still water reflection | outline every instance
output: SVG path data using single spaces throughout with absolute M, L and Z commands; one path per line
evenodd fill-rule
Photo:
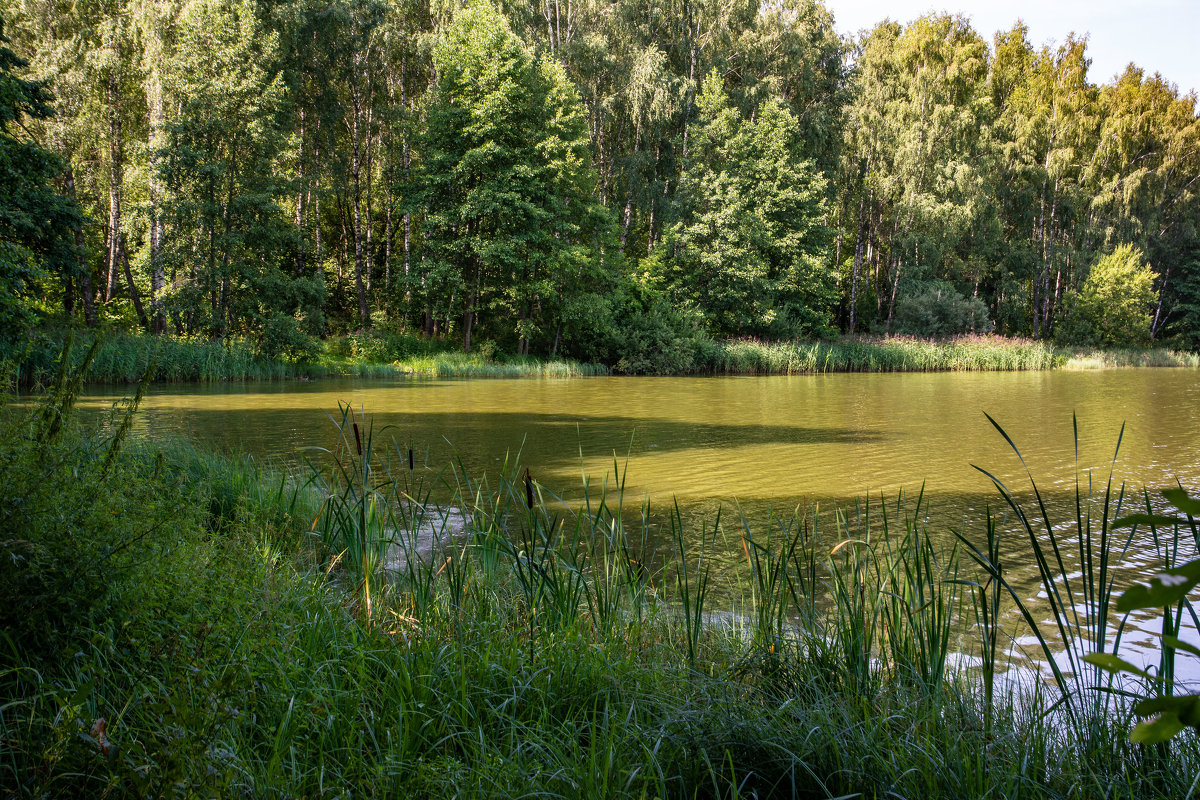
M 1017 445 L 1069 541 L 1076 476 L 1104 485 L 1111 466 L 1116 482 L 1134 490 L 1166 488 L 1178 481 L 1194 492 L 1200 488 L 1200 371 L 1158 369 L 1087 372 L 876 374 L 759 377 L 434 380 L 335 380 L 154 388 L 145 399 L 137 425 L 149 435 L 183 434 L 207 447 L 291 460 L 302 447 L 331 445 L 336 431 L 329 417 L 344 402 L 366 413 L 404 448 L 411 446 L 433 467 L 443 467 L 456 455 L 471 473 L 494 472 L 506 457 L 517 454 L 544 486 L 563 497 L 578 496 L 582 473 L 597 478 L 611 472 L 615 461 L 625 473 L 626 498 L 637 505 L 647 496 L 653 508 L 666 509 L 674 497 L 689 518 L 712 518 L 717 507 L 734 501 L 760 519 L 768 509 L 787 514 L 799 504 L 844 505 L 865 496 L 890 498 L 925 490 L 931 530 L 948 542 L 950 526 L 982 539 L 984 506 L 1003 506 L 989 479 L 971 466 L 979 465 L 1019 492 L 1029 487 L 1021 463 L 984 415 L 991 414 Z M 1032 601 L 1039 590 L 1029 547 L 1008 520 L 1012 580 Z M 1131 578 L 1151 568 L 1157 556 L 1143 539 L 1125 559 Z M 120 392 L 96 390 L 81 403 L 94 411 L 109 407 Z M 1135 631 L 1126 637 L 1128 647 L 1153 644 L 1151 636 Z M 1076 456 L 1072 416 L 1078 421 L 1079 452 Z
M 649 492 L 656 503 L 674 496 L 687 505 L 730 499 L 789 507 L 804 499 L 827 501 L 924 488 L 935 501 L 991 494 L 989 481 L 970 467 L 975 463 L 1008 480 L 1021 475 L 1020 464 L 984 416 L 986 411 L 1007 430 L 1043 487 L 1074 485 L 1073 413 L 1078 417 L 1081 468 L 1108 468 L 1122 424 L 1126 425 L 1115 474 L 1133 486 L 1200 485 L 1200 371 L 1159 369 L 1086 372 L 882 374 L 752 377 L 475 380 L 349 380 L 154 388 L 145 400 L 138 424 L 147 432 L 184 434 L 205 445 L 263 456 L 292 457 L 299 447 L 331 444 L 334 429 L 327 416 L 343 401 L 372 415 L 377 427 L 389 424 L 395 438 L 441 465 L 456 451 L 470 469 L 486 469 L 516 451 L 546 485 L 578 483 L 581 467 L 592 475 L 611 470 L 614 454 L 627 470 L 627 488 L 634 496 Z M 98 410 L 120 394 L 107 390 L 89 395 L 83 404 Z

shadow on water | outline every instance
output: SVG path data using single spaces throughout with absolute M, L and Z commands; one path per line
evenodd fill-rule
M 524 462 L 534 461 L 551 469 L 577 464 L 581 450 L 589 457 L 623 456 L 653 451 L 670 452 L 697 449 L 754 447 L 760 445 L 870 445 L 884 442 L 888 437 L 876 431 L 775 425 L 740 425 L 610 416 L 599 419 L 560 413 L 423 411 L 419 412 L 380 411 L 370 415 L 378 431 L 385 429 L 398 442 L 445 456 L 463 453 L 469 462 L 488 460 L 484 453 L 522 453 Z M 285 459 L 298 448 L 327 445 L 334 429 L 322 410 L 240 409 L 156 408 L 145 409 L 136 424 L 140 432 L 156 435 L 182 435 L 235 452 L 256 452 Z

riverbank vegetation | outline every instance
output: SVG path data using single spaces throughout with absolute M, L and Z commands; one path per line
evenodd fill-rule
M 471 354 L 415 334 L 371 331 L 330 338 L 313 347 L 306 358 L 295 360 L 267 356 L 256 344 L 240 339 L 215 340 L 121 334 L 100 337 L 87 374 L 90 382 L 135 384 L 148 375 L 153 382 L 198 382 L 321 378 L 331 376 L 391 377 L 575 377 L 612 374 L 646 374 L 773 375 L 852 372 L 985 371 L 1200 366 L 1200 355 L 1161 348 L 1114 350 L 1051 347 L 1038 341 L 992 336 L 962 336 L 939 341 L 912 337 L 847 337 L 827 341 L 691 340 L 684 346 L 636 359 L 622 358 L 615 366 L 499 353 L 491 341 L 480 343 Z M 58 373 L 58 356 L 66 340 L 44 334 L 26 346 L 13 372 L 17 384 L 30 387 L 49 386 Z M 73 348 L 72 365 L 78 367 L 93 340 L 85 334 Z
M 809 510 L 768 521 L 717 519 L 692 530 L 678 513 L 656 516 L 624 509 L 619 473 L 590 483 L 581 502 L 568 508 L 516 462 L 491 477 L 429 471 L 345 408 L 327 453 L 297 473 L 200 453 L 185 445 L 124 441 L 131 405 L 119 406 L 106 429 L 82 430 L 70 415 L 74 381 L 36 409 L 4 408 L 0 446 L 3 647 L 0 651 L 0 787 L 16 796 L 205 794 L 298 795 L 386 793 L 407 796 L 696 797 L 883 797 L 1180 798 L 1193 794 L 1200 771 L 1200 742 L 1189 732 L 1150 746 L 1129 741 L 1137 719 L 1082 657 L 1123 622 L 1114 614 L 1115 574 L 1125 535 L 1110 526 L 1122 503 L 1117 487 L 1083 485 L 1071 536 L 1030 512 L 1007 534 L 1000 517 L 956 539 L 931 533 L 936 522 L 920 500 L 870 501 L 830 522 Z M 1003 680 L 1013 603 L 1005 536 L 1051 535 L 1036 551 L 1051 599 L 1050 622 L 1017 605 L 1036 640 L 1062 653 L 1050 682 Z M 1188 520 L 1167 528 L 1159 517 L 1158 554 L 1178 565 L 1193 552 Z M 1164 648 L 1158 676 L 1139 690 L 1166 691 L 1176 650 Z M 1174 632 L 1190 605 L 1172 600 Z M 729 615 L 713 599 L 717 590 L 734 603 Z M 1026 508 L 1004 489 L 997 503 Z M 1093 569 L 1073 573 L 1073 551 Z
M 48 325 L 77 325 L 221 342 L 202 360 L 230 359 L 229 365 L 181 366 L 177 373 L 203 377 L 272 372 L 234 355 L 245 340 L 266 360 L 301 363 L 349 337 L 401 331 L 437 350 L 492 351 L 481 362 L 445 360 L 417 371 L 488 371 L 505 356 L 599 364 L 622 373 L 818 368 L 818 363 L 977 366 L 1042 358 L 1015 348 L 930 355 L 921 345 L 888 345 L 883 353 L 796 343 L 891 335 L 939 339 L 964 334 L 1028 338 L 1052 348 L 1200 347 L 1200 126 L 1193 94 L 1133 65 L 1117 76 L 1089 75 L 1086 36 L 1039 46 L 1020 23 L 993 35 L 950 13 L 880 24 L 849 40 L 836 35 L 831 11 L 818 0 L 775 6 L 678 1 L 651 14 L 622 0 L 558 7 L 474 2 L 434 9 L 377 0 L 208 0 L 188 3 L 129 0 L 76 7 L 0 0 L 0 164 L 0 347 L 10 356 Z M 787 342 L 758 349 L 741 341 Z

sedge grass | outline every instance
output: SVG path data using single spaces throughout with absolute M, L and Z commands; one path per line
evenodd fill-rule
M 88 380 L 103 383 L 137 383 L 149 368 L 154 382 L 197 382 L 304 379 L 328 376 L 466 378 L 568 378 L 610 374 L 605 365 L 567 360 L 495 355 L 490 348 L 485 352 L 464 353 L 447 349 L 445 343 L 407 336 L 394 337 L 361 335 L 330 339 L 306 361 L 265 358 L 254 343 L 240 339 L 212 340 L 206 338 L 117 334 L 98 338 Z M 830 341 L 766 341 L 738 339 L 719 342 L 697 354 L 694 362 L 678 367 L 681 372 L 719 374 L 800 374 L 846 372 L 1077 370 L 1128 367 L 1199 367 L 1200 354 L 1162 349 L 1104 351 L 1053 347 L 1039 341 L 991 336 L 965 336 L 936 341 L 904 336 L 863 336 Z M 29 350 L 19 371 L 23 384 L 40 385 L 53 383 L 61 341 L 45 337 Z M 83 355 L 76 349 L 76 363 Z
M 374 360 L 372 353 L 351 355 L 332 342 L 308 360 L 289 360 L 265 357 L 252 341 L 234 338 L 216 340 L 200 337 L 152 336 L 129 334 L 116 334 L 92 338 L 96 350 L 87 373 L 88 381 L 96 383 L 137 384 L 147 372 L 154 382 L 171 383 L 303 379 L 333 376 L 374 377 L 416 376 L 421 377 L 577 377 L 608 373 L 604 366 L 561 359 L 541 360 L 527 357 L 489 358 L 477 353 L 448 352 L 404 355 L 390 360 Z M 53 385 L 62 343 L 48 339 L 28 354 L 20 368 L 21 381 L 27 385 Z M 84 353 L 76 347 L 70 366 L 78 368 Z

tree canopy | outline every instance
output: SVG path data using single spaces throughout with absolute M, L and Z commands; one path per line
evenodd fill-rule
M 906 22 L 887 20 L 851 39 L 837 36 L 831 11 L 819 0 L 767 3 L 676 0 L 650 7 L 622 0 L 551 3 L 413 3 L 403 0 L 111 0 L 0 0 L 8 41 L 3 55 L 4 309 L 18 328 L 40 315 L 178 334 L 258 337 L 268 352 L 302 358 L 313 337 L 387 325 L 475 347 L 481 340 L 516 353 L 559 352 L 639 365 L 701 344 L 705 336 L 795 337 L 866 331 L 943 335 L 963 329 L 1080 342 L 1087 281 L 1105 256 L 1136 247 L 1151 275 L 1148 337 L 1186 344 L 1199 341 L 1200 127 L 1195 95 L 1133 65 L 1106 85 L 1093 82 L 1085 38 L 1038 46 L 1021 24 L 988 37 L 961 15 L 934 13 Z

